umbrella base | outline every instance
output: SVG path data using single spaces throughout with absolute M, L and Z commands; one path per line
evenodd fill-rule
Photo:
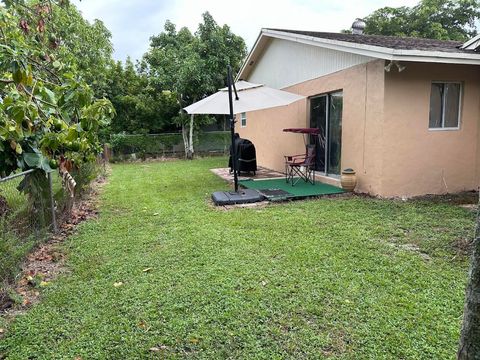
M 257 191 L 253 189 L 244 189 L 237 192 L 231 191 L 220 191 L 212 193 L 212 199 L 215 205 L 219 206 L 226 205 L 243 204 L 259 202 L 264 200 L 264 196 Z

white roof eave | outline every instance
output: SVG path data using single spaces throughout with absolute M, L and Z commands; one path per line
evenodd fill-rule
M 240 70 L 235 78 L 235 81 L 239 81 L 242 77 L 241 77 L 249 63 L 250 63 L 257 47 L 263 35 L 265 29 L 262 29 L 256 40 L 252 49 L 245 60 Z
M 320 38 L 304 35 L 267 29 L 262 30 L 255 44 L 243 65 L 238 76 L 239 79 L 254 56 L 256 48 L 259 43 L 260 39 L 264 36 L 291 41 L 346 52 L 353 53 L 370 57 L 388 60 L 426 62 L 438 63 L 467 64 L 480 65 L 480 54 L 458 53 L 442 52 L 438 51 L 406 50 L 393 49 L 384 47 L 353 43 L 342 41 Z
M 461 50 L 462 49 L 476 50 L 478 48 L 480 40 L 480 34 L 474 37 L 466 42 L 461 46 Z

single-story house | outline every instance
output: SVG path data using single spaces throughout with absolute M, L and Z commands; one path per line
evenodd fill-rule
M 477 190 L 480 182 L 480 58 L 479 36 L 466 43 L 426 39 L 274 29 L 263 29 L 236 78 L 307 96 L 306 99 L 288 106 L 240 114 L 237 126 L 240 136 L 250 140 L 256 145 L 258 165 L 277 171 L 284 171 L 284 155 L 299 154 L 306 151 L 302 135 L 282 132 L 284 128 L 319 127 L 321 132 L 317 155 L 317 180 L 338 185 L 342 168 L 354 168 L 358 181 L 356 191 L 387 197 L 410 197 L 418 195 L 452 193 L 469 190 Z

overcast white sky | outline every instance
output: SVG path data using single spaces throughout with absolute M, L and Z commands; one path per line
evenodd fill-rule
M 389 6 L 411 6 L 417 4 L 419 0 L 367 0 L 363 1 L 349 0 L 279 0 L 273 1 L 251 0 L 231 1 L 223 0 L 72 0 L 88 20 L 98 19 L 102 20 L 113 35 L 112 39 L 115 49 L 114 58 L 124 61 L 129 54 L 133 59 L 139 59 L 148 48 L 150 36 L 158 34 L 163 30 L 163 26 L 167 18 L 179 27 L 187 26 L 193 33 L 201 19 L 201 14 L 206 11 L 210 12 L 219 25 L 228 24 L 234 33 L 243 37 L 249 49 L 252 47 L 262 27 L 295 29 L 317 31 L 328 31 L 337 32 L 343 29 L 349 28 L 356 17 L 364 17 L 380 7 Z

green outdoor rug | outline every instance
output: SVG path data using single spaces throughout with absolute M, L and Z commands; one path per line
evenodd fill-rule
M 246 188 L 259 190 L 261 192 L 261 190 L 282 190 L 288 194 L 281 192 L 277 195 L 269 196 L 268 192 L 263 194 L 269 199 L 292 198 L 298 198 L 316 196 L 336 194 L 340 194 L 345 192 L 343 189 L 330 185 L 318 182 L 313 185 L 310 183 L 306 183 L 301 180 L 293 186 L 289 183 L 286 182 L 284 178 L 280 178 L 276 179 L 252 180 L 243 180 L 239 181 L 239 184 Z

